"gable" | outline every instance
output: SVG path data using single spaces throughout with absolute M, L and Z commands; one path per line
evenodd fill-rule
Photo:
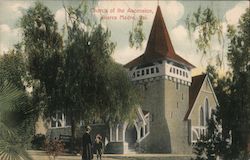
M 196 76 L 192 78 L 192 85 L 190 86 L 189 93 L 189 107 L 184 119 L 185 120 L 190 119 L 190 115 L 191 115 L 194 109 L 204 105 L 205 101 L 205 99 L 208 99 L 210 106 L 213 106 L 211 107 L 216 108 L 217 105 L 219 105 L 217 98 L 214 92 L 213 88 L 209 79 L 207 75 L 205 74 L 197 76 Z

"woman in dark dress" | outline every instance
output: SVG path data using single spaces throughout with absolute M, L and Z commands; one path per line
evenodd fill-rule
M 90 126 L 86 126 L 85 129 L 86 130 L 82 137 L 82 160 L 92 160 L 93 158 L 92 146 L 92 142 L 90 134 L 89 134 L 91 130 Z

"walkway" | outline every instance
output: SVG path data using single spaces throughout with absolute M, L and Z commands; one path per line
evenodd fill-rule
M 190 160 L 192 156 L 193 155 L 169 154 L 104 154 L 102 160 Z M 49 160 L 49 158 L 44 151 L 39 151 L 29 150 L 28 152 L 34 160 Z M 81 157 L 79 156 L 63 155 L 65 156 L 59 156 L 55 159 L 58 160 L 81 160 Z M 94 157 L 94 160 L 97 158 L 95 157 Z

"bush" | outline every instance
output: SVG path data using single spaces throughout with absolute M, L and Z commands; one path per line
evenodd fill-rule
M 64 144 L 61 140 L 55 139 L 51 139 L 53 140 L 46 140 L 45 143 L 45 149 L 47 153 L 50 157 L 52 156 L 54 160 L 55 160 L 55 159 L 58 155 L 64 151 Z
M 45 145 L 45 141 L 46 139 L 44 134 L 37 134 L 35 135 L 34 135 L 31 142 L 32 146 L 32 149 L 40 150 L 44 150 Z

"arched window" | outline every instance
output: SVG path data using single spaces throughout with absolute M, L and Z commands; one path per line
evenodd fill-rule
M 140 134 L 141 134 L 141 138 L 145 137 L 144 136 L 143 129 L 143 127 L 141 127 Z
M 206 114 L 205 120 L 208 121 L 210 113 L 209 112 L 209 103 L 207 98 L 206 97 L 205 104 L 205 114 L 206 112 L 205 116 Z
M 204 126 L 204 114 L 203 107 L 201 105 L 200 112 L 200 126 Z

